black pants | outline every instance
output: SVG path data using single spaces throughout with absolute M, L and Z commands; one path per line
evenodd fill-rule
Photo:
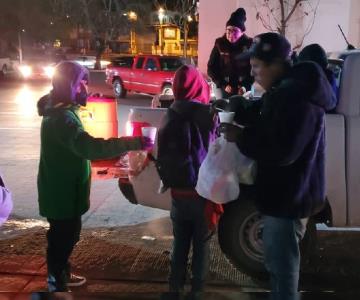
M 204 287 L 204 281 L 208 271 L 209 261 L 210 240 L 212 233 L 208 228 L 204 213 L 206 200 L 202 198 L 197 199 L 172 199 L 171 216 L 174 238 L 169 279 L 170 291 L 177 292 L 184 290 L 190 245 L 192 244 L 193 248 L 192 263 L 191 269 L 192 273 L 191 284 L 192 292 L 202 291 Z
M 70 270 L 69 258 L 76 244 L 79 240 L 82 223 L 81 222 L 81 215 L 73 219 L 56 220 L 52 219 L 48 219 L 50 227 L 47 233 L 47 239 L 48 243 L 47 252 L 47 261 L 48 275 L 54 278 L 56 282 L 57 289 L 61 290 L 66 288 L 67 274 Z

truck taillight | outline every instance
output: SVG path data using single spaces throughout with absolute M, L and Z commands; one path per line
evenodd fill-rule
M 151 124 L 147 122 L 135 122 L 127 121 L 126 124 L 126 136 L 140 136 L 142 135 L 141 130 L 142 127 L 147 127 L 151 126 Z

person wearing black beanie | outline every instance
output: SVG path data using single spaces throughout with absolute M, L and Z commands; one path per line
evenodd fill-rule
M 318 44 L 311 44 L 309 45 L 308 45 L 302 49 L 298 56 L 298 61 L 301 62 L 308 61 L 312 61 L 316 63 L 321 67 L 325 74 L 338 100 L 339 88 L 337 84 L 334 72 L 328 67 L 328 58 L 327 58 L 325 50 Z
M 216 40 L 209 58 L 207 72 L 211 79 L 213 80 L 217 87 L 221 89 L 223 98 L 227 98 L 233 95 L 241 94 L 250 89 L 253 82 L 253 80 L 250 74 L 251 69 L 249 59 L 247 58 L 242 59 L 240 54 L 249 49 L 252 43 L 252 39 L 245 34 L 246 11 L 242 8 L 239 8 L 232 13 L 226 24 L 226 30 L 224 35 Z

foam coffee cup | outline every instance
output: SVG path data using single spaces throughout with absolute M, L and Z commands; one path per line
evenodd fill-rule
M 142 136 L 150 138 L 153 143 L 155 143 L 155 140 L 157 129 L 156 127 L 142 127 L 141 130 L 142 132 Z
M 235 114 L 235 112 L 219 112 L 218 115 L 219 115 L 220 123 L 230 123 L 230 125 L 233 121 Z

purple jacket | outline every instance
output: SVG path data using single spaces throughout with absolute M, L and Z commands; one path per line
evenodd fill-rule
M 166 186 L 173 188 L 194 188 L 196 185 L 200 166 L 207 153 L 210 142 L 215 139 L 216 125 L 217 123 L 213 115 L 210 111 L 210 106 L 196 101 L 180 101 L 174 102 L 168 110 L 161 124 L 158 134 L 158 154 L 157 163 L 160 176 Z

